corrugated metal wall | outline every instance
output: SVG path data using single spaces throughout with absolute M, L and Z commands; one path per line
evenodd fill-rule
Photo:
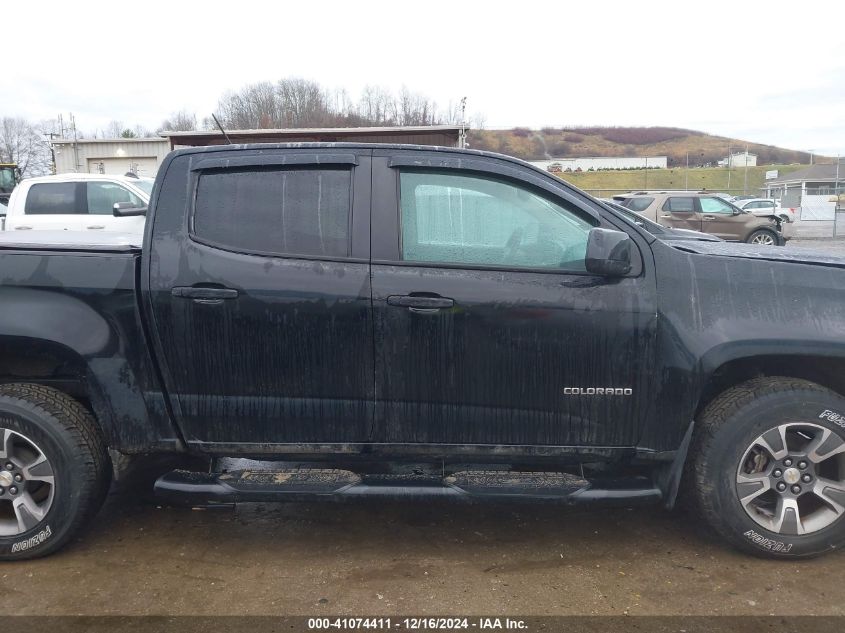
M 101 161 L 107 173 L 124 173 L 129 170 L 130 163 L 144 163 L 145 171 L 149 171 L 150 160 L 155 160 L 155 170 L 170 150 L 168 139 L 151 139 L 149 140 L 128 141 L 110 140 L 81 142 L 74 145 L 70 143 L 55 144 L 57 173 L 82 172 L 89 172 L 91 165 Z M 145 173 L 141 175 L 156 175 Z

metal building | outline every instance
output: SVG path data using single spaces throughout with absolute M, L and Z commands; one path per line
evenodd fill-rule
M 162 132 L 161 137 L 133 139 L 86 139 L 82 140 L 56 139 L 52 141 L 56 162 L 56 173 L 81 172 L 111 174 L 124 174 L 131 171 L 141 176 L 155 176 L 161 162 L 171 149 L 222 144 L 226 142 L 221 132 L 214 130 L 183 132 Z M 460 126 L 398 126 L 391 127 L 329 128 L 239 130 L 226 130 L 233 143 L 334 142 L 395 143 L 459 147 L 467 129 Z
M 226 130 L 232 143 L 331 142 L 394 143 L 456 147 L 460 146 L 462 132 L 467 129 L 460 126 L 443 126 L 353 127 L 345 128 L 256 129 L 252 130 Z M 160 132 L 169 142 L 172 149 L 187 147 L 226 144 L 225 140 L 220 130 L 202 130 L 204 131 Z
M 152 138 L 126 139 L 85 139 L 81 140 L 63 139 L 56 139 L 52 141 L 57 173 L 96 173 L 117 175 L 132 172 L 140 176 L 155 176 L 161 162 L 171 149 L 167 138 Z

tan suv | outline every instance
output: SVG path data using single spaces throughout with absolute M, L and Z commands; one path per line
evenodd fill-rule
M 620 195 L 613 198 L 620 204 L 666 227 L 688 229 L 708 233 L 729 241 L 737 241 L 765 245 L 783 245 L 789 236 L 784 234 L 784 224 L 780 219 L 773 217 L 759 217 L 732 205 L 722 198 L 711 194 L 680 191 L 675 192 L 663 191 Z

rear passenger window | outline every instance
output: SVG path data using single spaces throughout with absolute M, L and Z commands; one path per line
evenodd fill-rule
M 636 212 L 641 212 L 647 209 L 654 199 L 653 197 L 647 197 L 637 197 L 627 198 L 622 204 L 628 208 Z
M 310 168 L 224 170 L 203 172 L 199 177 L 193 221 L 193 233 L 198 238 L 232 250 L 263 254 L 344 257 L 349 253 L 349 228 L 351 193 L 351 173 L 350 169 Z
M 694 211 L 694 199 L 691 197 L 670 197 L 665 201 L 663 209 L 672 212 L 690 213 Z
M 85 214 L 87 210 L 79 205 L 76 198 L 77 183 L 70 182 L 68 183 L 58 183 L 36 184 L 31 187 L 27 194 L 24 211 L 26 215 L 45 214 Z

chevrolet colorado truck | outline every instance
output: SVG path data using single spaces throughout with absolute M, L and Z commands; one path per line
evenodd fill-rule
M 174 151 L 159 170 L 148 208 L 118 203 L 115 216 L 147 216 L 142 246 L 126 240 L 40 241 L 36 231 L 0 240 L 0 559 L 11 560 L 54 553 L 79 532 L 101 505 L 113 476 L 144 454 L 185 460 L 157 477 L 154 488 L 165 500 L 195 504 L 316 499 L 394 498 L 674 505 L 677 497 L 691 505 L 703 522 L 744 551 L 780 558 L 808 557 L 839 548 L 845 535 L 845 258 L 760 246 L 690 241 L 666 242 L 562 180 L 516 159 L 483 152 L 399 145 L 297 144 L 217 146 Z

